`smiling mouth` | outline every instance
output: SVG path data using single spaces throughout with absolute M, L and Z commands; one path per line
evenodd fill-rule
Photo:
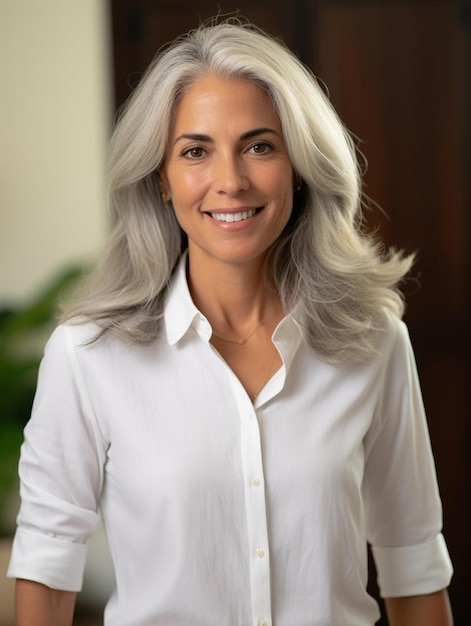
M 214 220 L 227 223 L 244 221 L 252 217 L 257 213 L 261 211 L 263 207 L 256 209 L 252 209 L 245 211 L 233 213 L 208 213 Z

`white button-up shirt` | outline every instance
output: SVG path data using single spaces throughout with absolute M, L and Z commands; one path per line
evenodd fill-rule
M 272 335 L 283 364 L 253 403 L 240 382 L 209 342 L 212 328 L 191 300 L 182 262 L 177 272 L 165 308 L 165 332 L 152 346 L 128 346 L 108 336 L 89 344 L 96 330 L 92 325 L 60 326 L 50 339 L 41 368 L 32 418 L 26 428 L 20 468 L 22 501 L 9 575 L 39 581 L 56 589 L 80 590 L 88 538 L 93 533 L 101 507 L 115 568 L 117 586 L 104 614 L 106 626 L 362 626 L 374 624 L 380 614 L 375 602 L 367 593 L 367 540 L 373 547 L 382 595 L 395 596 L 429 593 L 448 586 L 452 570 L 441 531 L 441 507 L 414 360 L 405 325 L 392 319 L 390 330 L 377 334 L 377 354 L 361 364 L 330 365 L 320 361 L 304 343 L 296 322 L 288 314 Z

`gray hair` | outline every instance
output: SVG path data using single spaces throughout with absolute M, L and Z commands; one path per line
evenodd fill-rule
M 260 85 L 269 95 L 279 116 L 292 165 L 302 185 L 300 190 L 294 193 L 292 217 L 278 241 L 270 249 L 266 267 L 279 292 L 285 311 L 294 310 L 303 329 L 306 341 L 321 358 L 331 362 L 364 358 L 374 350 L 371 329 L 385 327 L 388 312 L 401 317 L 405 305 L 397 286 L 411 267 L 412 259 L 392 250 L 386 255 L 379 244 L 361 229 L 361 181 L 353 141 L 313 75 L 282 43 L 268 36 L 252 25 L 229 19 L 225 23 L 204 25 L 179 38 L 156 57 L 122 112 L 111 142 L 109 181 L 109 194 L 114 230 L 102 262 L 93 275 L 87 294 L 65 314 L 64 319 L 80 316 L 93 320 L 105 331 L 112 329 L 123 340 L 145 343 L 154 340 L 160 332 L 164 300 L 173 271 L 186 245 L 186 239 L 172 211 L 165 207 L 157 182 L 157 173 L 163 161 L 176 104 L 184 92 L 197 78 L 209 73 L 231 79 L 245 79 Z

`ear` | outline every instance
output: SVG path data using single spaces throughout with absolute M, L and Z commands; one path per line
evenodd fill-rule
M 293 191 L 297 192 L 298 190 L 299 192 L 302 186 L 302 180 L 298 173 L 293 169 Z
M 156 174 L 157 179 L 157 183 L 164 202 L 168 202 L 171 199 L 170 188 L 167 177 L 165 171 L 158 170 Z

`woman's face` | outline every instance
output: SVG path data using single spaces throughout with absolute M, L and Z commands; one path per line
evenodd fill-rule
M 188 237 L 190 258 L 204 262 L 244 263 L 263 259 L 266 252 L 282 232 L 290 217 L 293 201 L 293 170 L 283 138 L 280 120 L 264 90 L 250 82 L 221 79 L 212 74 L 201 78 L 190 87 L 177 105 L 175 118 L 170 134 L 166 157 L 159 174 L 160 190 L 171 198 L 178 221 Z

